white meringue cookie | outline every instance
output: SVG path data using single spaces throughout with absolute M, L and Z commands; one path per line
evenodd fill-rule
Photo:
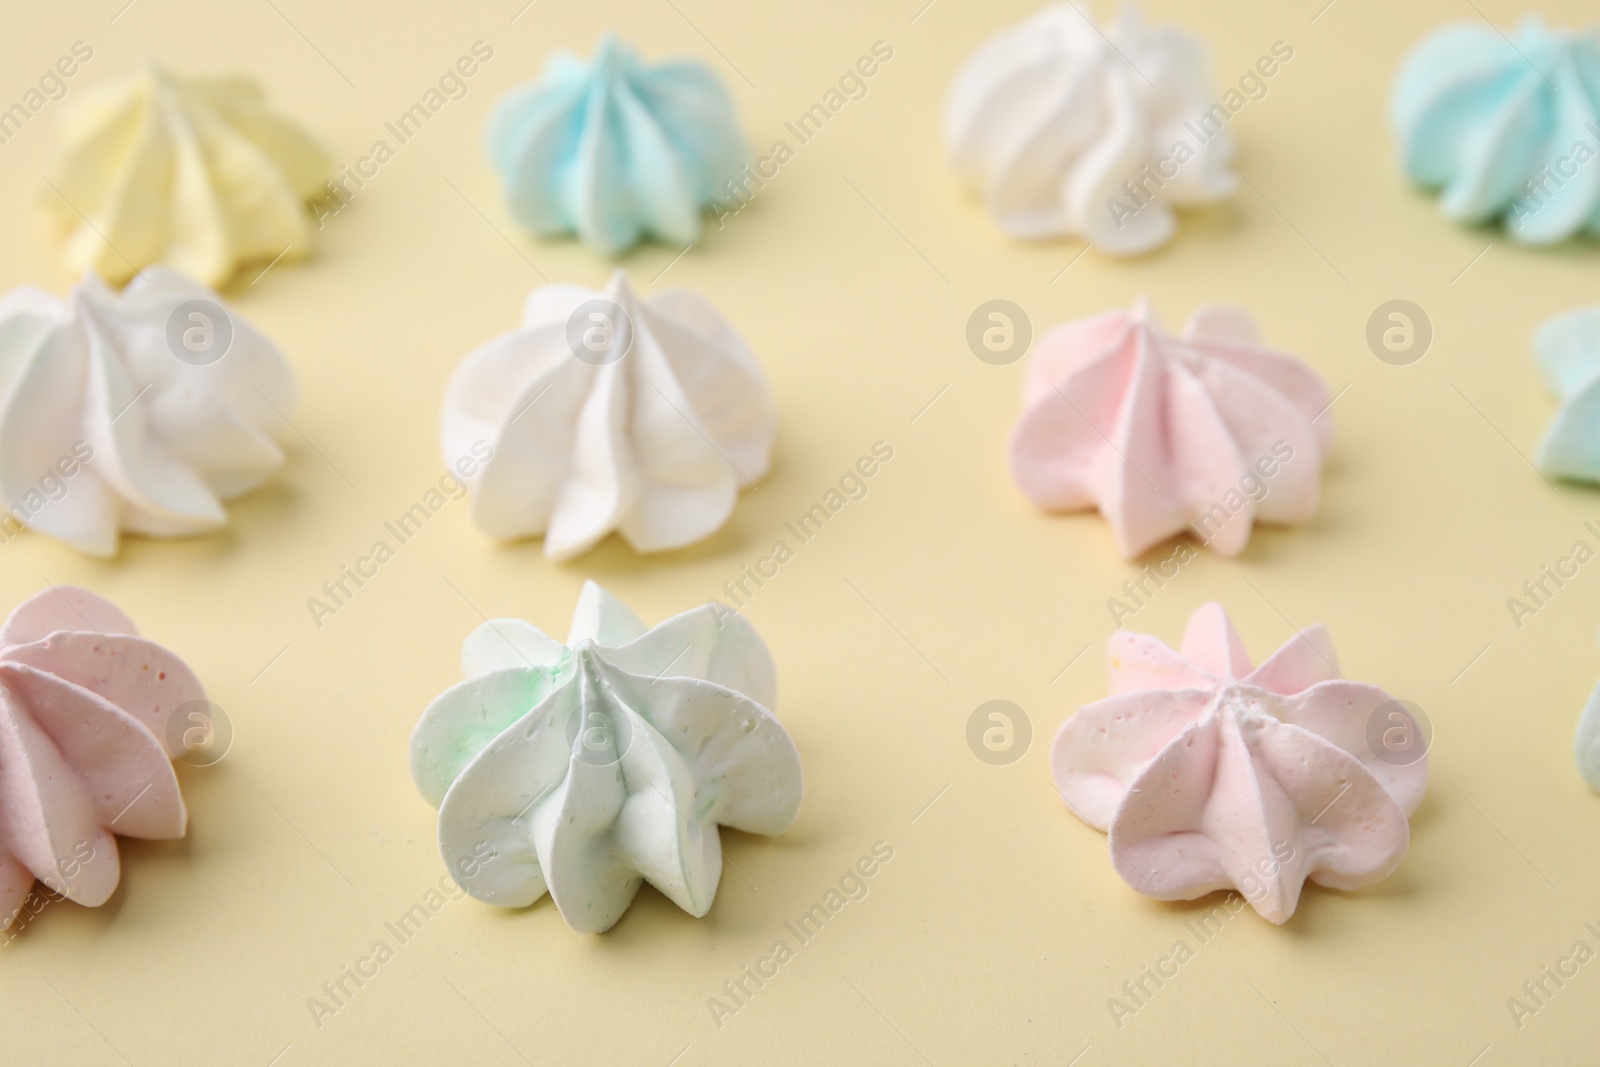
M 6 538 L 25 525 L 98 557 L 116 553 L 120 529 L 155 537 L 183 536 L 216 529 L 227 522 L 222 502 L 257 487 L 285 458 L 273 435 L 294 409 L 296 389 L 291 369 L 271 341 L 228 310 L 217 295 L 173 271 L 153 266 L 140 274 L 119 296 L 91 273 L 64 300 L 27 286 L 0 297 L 0 498 L 9 510 L 0 514 L 0 534 Z
M 674 550 L 709 536 L 728 519 L 741 488 L 752 485 L 767 472 L 776 428 L 776 412 L 760 368 L 740 337 L 706 300 L 680 289 L 638 299 L 620 270 L 603 293 L 568 285 L 546 285 L 529 296 L 522 327 L 477 349 L 457 368 L 444 393 L 441 436 L 445 461 L 453 466 L 489 445 L 493 456 L 467 477 L 472 492 L 471 515 L 480 528 L 496 538 L 544 535 L 546 557 L 565 561 L 588 551 L 614 530 L 638 553 Z
M 1236 148 L 1230 130 L 1221 125 L 1203 143 L 1184 123 L 1199 120 L 1215 105 L 1205 45 L 1189 34 L 1172 26 L 1145 27 L 1130 4 L 1104 32 L 1073 3 L 1056 3 L 986 41 L 968 61 L 952 85 L 943 122 L 953 167 L 981 196 L 1003 230 L 1020 238 L 1078 235 L 1111 254 L 1136 254 L 1165 242 L 1176 227 L 1172 206 L 1211 202 L 1233 193 L 1237 180 L 1228 167 Z M 1113 200 L 1130 203 L 1123 183 L 1144 181 L 1155 195 L 1130 214 L 1112 209 Z M 1160 175 L 1159 189 L 1145 174 L 1164 159 L 1173 176 Z M 1174 146 L 1186 145 L 1175 163 Z
M 603 932 L 621 918 L 644 879 L 696 918 L 708 913 L 723 870 L 718 824 L 757 834 L 780 834 L 794 823 L 803 791 L 799 754 L 770 708 L 776 699 L 775 667 L 766 646 L 743 616 L 705 604 L 648 629 L 628 608 L 590 581 L 584 587 L 565 646 L 520 619 L 487 621 L 466 639 L 461 655 L 466 680 L 436 697 L 419 722 L 411 740 L 411 768 L 418 790 L 439 810 L 438 845 L 452 875 L 473 898 L 505 907 L 528 907 L 548 892 L 565 922 L 580 932 Z
M 300 258 L 309 253 L 313 227 L 306 203 L 324 195 L 332 164 L 326 152 L 297 126 L 268 109 L 259 86 L 243 78 L 179 78 L 152 65 L 122 80 L 88 89 L 63 106 L 63 152 L 52 169 L 43 201 L 69 234 L 64 252 L 68 265 L 120 284 L 144 267 L 162 263 L 210 285 L 222 284 L 246 262 Z

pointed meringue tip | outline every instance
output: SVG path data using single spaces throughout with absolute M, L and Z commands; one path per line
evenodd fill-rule
M 89 266 L 85 268 L 78 280 L 69 291 L 66 298 L 69 305 L 80 308 L 88 302 L 115 300 L 115 292 L 111 283 L 104 279 L 93 267 Z
M 625 269 L 618 267 L 613 273 L 608 281 L 605 292 L 610 299 L 619 304 L 635 301 L 636 297 L 635 293 Z
M 1221 604 L 1211 601 L 1200 606 L 1192 615 L 1186 627 L 1180 651 L 1186 660 L 1221 679 L 1240 679 L 1249 675 L 1254 668 L 1237 630 Z
M 608 28 L 602 34 L 596 46 L 592 62 L 596 71 L 611 75 L 617 74 L 627 58 L 630 50 L 616 30 Z
M 1129 315 L 1129 324 L 1133 329 L 1154 332 L 1164 332 L 1163 322 L 1155 308 L 1153 303 L 1147 295 L 1141 294 L 1135 301 Z

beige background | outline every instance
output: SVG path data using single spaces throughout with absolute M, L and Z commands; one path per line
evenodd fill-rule
M 1509 28 L 1516 4 L 1356 0 L 1148 5 L 1210 41 L 1219 89 L 1282 39 L 1295 56 L 1234 122 L 1246 184 L 1230 204 L 1187 218 L 1176 243 L 1138 262 L 1116 262 L 1068 241 L 1025 248 L 1004 240 L 942 167 L 938 112 L 951 74 L 980 39 L 1029 11 L 1029 3 L 738 3 L 709 0 L 363 5 L 98 0 L 12 12 L 0 43 L 0 97 L 8 104 L 79 38 L 96 50 L 70 91 L 155 58 L 184 73 L 246 71 L 348 162 L 479 38 L 495 57 L 324 231 L 311 262 L 245 274 L 226 295 L 288 353 L 304 389 L 288 464 L 271 485 L 234 505 L 227 533 L 185 542 L 128 541 L 119 559 L 99 564 L 32 534 L 0 547 L 0 599 L 9 605 L 48 582 L 80 582 L 111 597 L 196 669 L 238 733 L 225 761 L 181 772 L 193 832 L 174 845 L 124 844 L 124 885 L 104 909 L 54 904 L 0 953 L 0 1046 L 8 1063 L 292 1065 L 397 1062 L 1132 1064 L 1573 1063 L 1592 1058 L 1600 965 L 1588 966 L 1518 1031 L 1505 1001 L 1600 919 L 1600 800 L 1576 777 L 1569 748 L 1575 718 L 1599 671 L 1600 563 L 1516 630 L 1504 601 L 1600 518 L 1595 491 L 1547 485 L 1525 459 L 1553 408 L 1532 370 L 1527 340 L 1538 321 L 1597 299 L 1593 247 L 1534 253 L 1448 224 L 1399 177 L 1385 115 L 1388 86 L 1404 51 L 1435 23 L 1484 15 Z M 1314 364 L 1341 395 L 1322 513 L 1301 530 L 1259 533 L 1236 562 L 1203 554 L 1128 624 L 1175 642 L 1191 609 L 1213 597 L 1228 606 L 1258 659 L 1310 621 L 1329 623 L 1349 674 L 1422 705 L 1437 727 L 1432 783 L 1399 874 L 1358 895 L 1311 889 L 1283 929 L 1242 912 L 1119 1031 L 1106 1001 L 1172 946 L 1199 908 L 1142 900 L 1111 871 L 1104 838 L 1068 814 L 1048 782 L 1047 740 L 1073 708 L 1102 695 L 1106 600 L 1136 568 L 1117 560 L 1099 518 L 1037 515 L 1009 482 L 1004 456 L 1024 366 L 985 366 L 965 346 L 966 317 L 984 299 L 1015 300 L 1039 327 L 1129 303 L 1144 292 L 1174 326 L 1203 301 L 1239 301 L 1256 311 L 1268 340 Z M 613 267 L 579 245 L 529 240 L 510 221 L 480 144 L 487 109 L 559 45 L 586 51 L 614 25 L 652 56 L 702 56 L 730 83 L 751 141 L 763 149 L 879 39 L 895 57 L 741 214 L 690 251 L 651 246 L 623 263 L 643 291 L 687 285 L 709 296 L 745 335 L 768 371 L 783 420 L 773 472 L 708 543 L 645 560 L 615 542 L 567 567 L 546 563 L 536 542 L 491 544 L 453 503 L 319 631 L 304 603 L 441 473 L 435 433 L 442 383 L 464 352 L 514 325 L 526 292 L 545 279 L 601 285 Z M 803 753 L 808 791 L 797 827 L 778 840 L 727 835 L 728 866 L 712 914 L 693 921 L 648 888 L 608 936 L 572 934 L 547 902 L 518 913 L 453 901 L 319 1029 L 306 1004 L 441 877 L 431 813 L 409 783 L 406 739 L 426 702 L 458 677 L 458 642 L 484 615 L 519 615 L 561 634 L 583 578 L 597 578 L 652 621 L 712 597 L 880 438 L 895 459 L 749 606 L 781 669 L 780 714 Z M 54 143 L 52 104 L 0 152 L 0 283 L 69 286 L 34 196 Z M 716 1028 L 708 1001 L 880 839 L 895 858 L 752 1002 Z M 1399 296 L 1424 306 L 1438 331 L 1431 353 L 1409 368 L 1380 364 L 1362 339 L 1372 309 Z M 1020 763 L 993 768 L 967 750 L 967 716 L 995 697 L 1027 709 L 1035 739 Z M 1585 17 L 1574 0 L 1546 8 L 1557 24 Z

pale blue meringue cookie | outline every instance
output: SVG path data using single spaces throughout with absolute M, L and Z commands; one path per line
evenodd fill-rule
M 1600 40 L 1595 33 L 1551 30 L 1537 17 L 1528 17 L 1510 38 L 1482 22 L 1454 24 L 1438 29 L 1413 50 L 1403 67 L 1391 100 L 1391 121 L 1401 140 L 1404 170 L 1417 185 L 1441 190 L 1440 205 L 1446 216 L 1463 223 L 1503 222 L 1508 236 L 1522 244 L 1551 244 L 1581 233 L 1600 234 Z
M 519 221 L 541 237 L 571 233 L 606 254 L 617 254 L 648 238 L 689 245 L 699 236 L 702 212 L 711 204 L 731 199 L 749 150 L 737 126 L 732 100 L 718 78 L 702 64 L 686 60 L 645 66 L 628 46 L 608 32 L 590 62 L 564 51 L 551 56 L 539 81 L 510 93 L 495 109 L 487 130 L 491 159 L 503 177 L 510 208 Z
M 1549 388 L 1561 399 L 1561 407 L 1548 428 L 1535 456 L 1538 467 L 1550 476 L 1600 483 L 1600 305 L 1558 316 L 1542 326 L 1533 339 L 1536 359 Z

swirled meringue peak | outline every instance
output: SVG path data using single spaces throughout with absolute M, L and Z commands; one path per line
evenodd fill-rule
M 527 300 L 523 326 L 474 351 L 458 366 L 445 391 L 441 436 L 446 462 L 464 474 L 472 491 L 471 516 L 483 531 L 497 538 L 543 535 L 545 556 L 565 561 L 588 551 L 613 530 L 641 554 L 680 548 L 711 535 L 729 518 L 740 489 L 752 485 L 767 472 L 776 428 L 775 409 L 758 363 L 732 328 L 706 300 L 680 289 L 638 298 L 620 270 L 603 293 L 565 284 L 540 287 Z
M 43 200 L 68 234 L 64 253 L 68 266 L 121 284 L 147 265 L 164 264 L 214 287 L 230 279 L 244 263 L 302 259 L 310 250 L 313 227 L 306 205 L 322 196 L 333 165 L 325 151 L 296 125 L 269 110 L 259 86 L 244 78 L 180 78 L 152 66 L 114 83 L 98 86 L 68 102 L 63 117 L 64 150 L 51 171 Z
M 1328 391 L 1316 373 L 1295 358 L 1263 347 L 1253 321 L 1241 308 L 1213 307 L 1196 311 L 1183 338 L 1169 335 L 1142 300 L 1132 313 L 1113 312 L 1055 327 L 1037 342 L 1026 379 L 1023 413 L 1011 439 L 1011 468 L 1017 484 L 1036 505 L 1053 512 L 1097 508 L 1109 522 L 1120 554 L 1130 558 L 1185 530 L 1226 557 L 1243 551 L 1254 523 L 1291 524 L 1306 521 L 1317 509 L 1322 461 L 1333 436 Z
M 120 864 L 114 835 L 159 840 L 181 838 L 188 818 L 170 760 L 186 752 L 168 725 L 175 710 L 206 695 L 186 664 L 161 646 L 137 636 L 133 623 L 112 604 L 83 589 L 55 585 L 17 606 L 0 629 L 0 930 L 14 923 L 36 879 L 53 892 L 88 907 L 103 904 L 119 884 Z
M 24 525 L 94 556 L 113 555 L 122 530 L 153 537 L 187 536 L 217 529 L 227 522 L 222 502 L 257 487 L 285 458 L 273 436 L 292 414 L 297 389 L 289 366 L 272 342 L 226 308 L 215 293 L 166 268 L 150 267 L 118 294 L 90 273 L 63 300 L 27 286 L 0 297 L 0 498 L 0 539 L 8 540 Z
M 1503 220 L 1506 233 L 1515 241 L 1535 245 L 1555 243 L 1581 233 L 1600 234 L 1600 39 L 1593 30 L 1577 33 L 1551 30 L 1536 16 L 1527 18 L 1509 38 L 1494 27 L 1474 21 L 1440 27 L 1416 47 L 1405 62 L 1393 92 L 1390 117 L 1400 139 L 1404 168 L 1413 183 L 1441 191 L 1439 206 L 1451 220 L 1472 224 Z
M 466 680 L 435 698 L 418 723 L 411 742 L 412 775 L 423 797 L 439 809 L 439 847 L 450 872 L 471 896 L 494 905 L 524 908 L 549 893 L 562 918 L 576 931 L 604 932 L 620 919 L 644 880 L 696 918 L 709 912 L 723 868 L 718 825 L 767 836 L 784 832 L 795 820 L 803 788 L 798 752 L 771 710 L 776 698 L 775 666 L 765 645 L 744 617 L 710 603 L 648 629 L 628 608 L 591 582 L 585 583 L 565 645 L 518 619 L 490 620 L 467 637 L 461 656 Z
M 1030 239 L 1077 235 L 1109 254 L 1144 253 L 1168 241 L 1177 226 L 1173 208 L 1213 202 L 1232 194 L 1238 181 L 1229 166 L 1235 154 L 1235 142 L 1227 126 L 1199 126 L 1218 101 L 1211 88 L 1208 56 L 1203 42 L 1174 26 L 1147 27 L 1130 3 L 1104 31 L 1075 3 L 1055 3 L 988 40 L 965 64 L 950 89 L 943 124 L 952 167 L 979 194 L 1001 228 L 1013 236 Z
M 511 212 L 523 225 L 539 236 L 573 234 L 605 254 L 617 254 L 650 237 L 685 246 L 698 238 L 704 209 L 729 197 L 724 187 L 737 177 L 749 154 L 736 120 L 733 103 L 721 81 L 705 66 L 689 59 L 647 66 L 614 34 L 607 33 L 589 63 L 566 51 L 552 55 L 540 80 L 505 97 L 491 117 L 487 134 L 491 159 L 503 178 Z
M 1397 868 L 1409 846 L 1409 819 L 1426 789 L 1427 757 L 1416 718 L 1381 689 L 1343 678 L 1327 630 L 1318 624 L 1304 630 L 1256 668 L 1221 606 L 1208 603 L 1192 615 L 1179 653 L 1152 637 L 1120 631 L 1109 637 L 1107 651 L 1111 696 L 1081 708 L 1058 730 L 1051 754 L 1055 786 L 1076 816 L 1107 834 L 1116 873 L 1141 894 L 1164 900 L 1190 900 L 1220 889 L 1237 889 L 1267 920 L 1281 924 L 1293 914 L 1305 881 L 1349 891 L 1383 879 Z M 1404 763 L 1381 741 L 1382 758 L 1369 743 L 1375 721 L 1382 730 L 1411 730 Z
M 1540 469 L 1550 476 L 1600 483 L 1600 305 L 1558 316 L 1544 324 L 1535 335 L 1533 345 L 1537 362 L 1549 388 L 1561 399 L 1560 407 L 1537 448 L 1535 459 Z

